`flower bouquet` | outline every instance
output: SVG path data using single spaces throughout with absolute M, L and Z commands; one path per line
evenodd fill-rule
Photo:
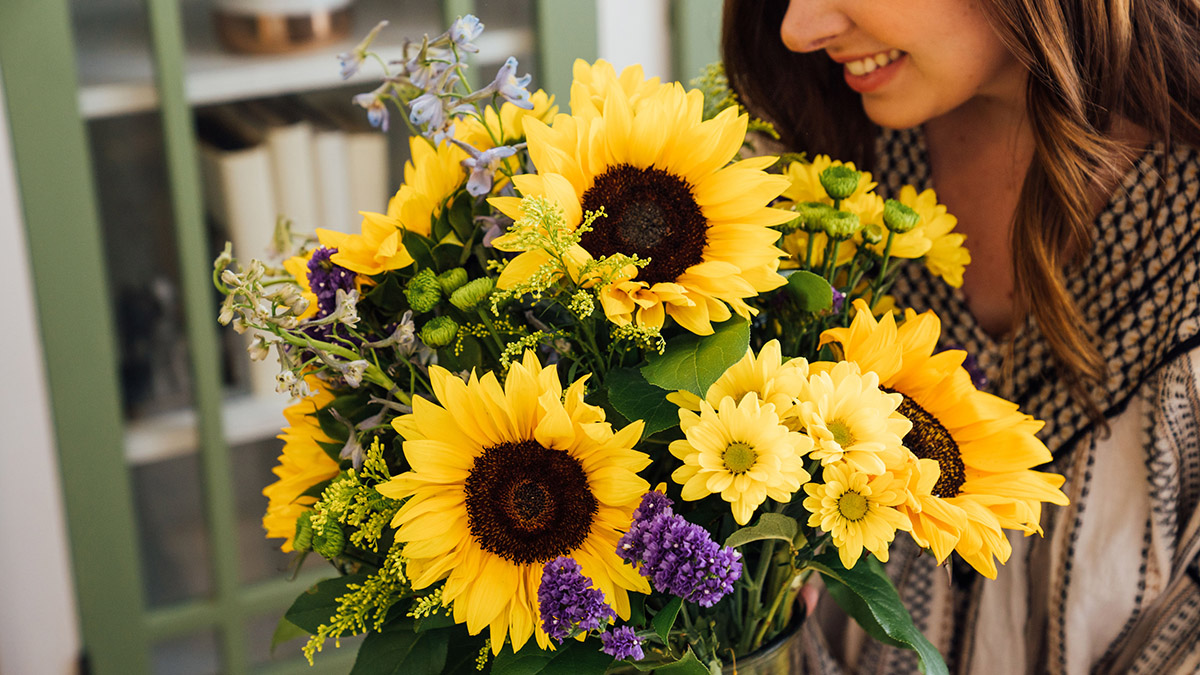
M 1037 533 L 1042 501 L 1063 505 L 1062 477 L 1030 470 L 1050 459 L 1034 421 L 1013 404 L 977 390 L 958 351 L 937 351 L 938 317 L 892 310 L 886 292 L 900 265 L 918 259 L 949 283 L 958 283 L 969 257 L 936 195 L 905 190 L 898 201 L 880 199 L 869 174 L 825 157 L 743 157 L 748 127 L 772 131 L 743 112 L 713 68 L 690 90 L 601 62 L 576 62 L 568 112 L 517 75 L 513 58 L 486 87 L 468 88 L 464 60 L 483 25 L 468 15 L 439 37 L 406 44 L 406 58 L 386 64 L 381 86 L 354 99 L 384 129 L 393 105 L 413 131 L 403 183 L 383 213 L 364 213 L 360 234 L 318 231 L 318 241 L 302 241 L 279 229 L 276 260 L 237 264 L 228 248 L 215 263 L 214 281 L 225 297 L 219 320 L 253 336 L 251 356 L 279 358 L 279 389 L 293 394 L 264 526 L 286 552 L 326 557 L 338 574 L 303 593 L 281 621 L 281 635 L 308 634 L 307 658 L 345 635 L 364 634 L 353 672 L 492 673 L 721 672 L 797 626 L 805 612 L 796 599 L 811 574 L 819 573 L 834 600 L 875 637 L 916 650 L 928 673 L 946 672 L 940 655 L 914 626 L 881 566 L 899 529 L 942 562 L 955 552 L 987 577 L 1010 555 L 1004 529 Z M 342 60 L 348 74 L 370 58 L 374 33 Z

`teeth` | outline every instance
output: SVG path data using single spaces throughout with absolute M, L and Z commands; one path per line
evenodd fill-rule
M 885 66 L 898 59 L 904 53 L 897 49 L 892 49 L 885 53 L 881 53 L 855 61 L 847 62 L 844 66 L 851 75 L 860 76 L 870 73 L 877 69 Z

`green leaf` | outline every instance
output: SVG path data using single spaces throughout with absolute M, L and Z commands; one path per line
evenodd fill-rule
M 731 366 L 745 356 L 749 347 L 749 325 L 747 321 L 736 317 L 715 326 L 714 334 L 707 336 L 690 335 L 669 341 L 663 355 L 650 354 L 647 365 L 640 370 L 648 382 L 668 391 L 685 390 L 703 398 L 709 387 Z
M 478 340 L 472 336 L 466 336 L 461 339 L 461 352 L 455 355 L 455 344 L 453 343 L 437 350 L 438 364 L 452 372 L 458 372 L 464 370 L 470 370 L 483 362 L 483 350 Z
M 816 312 L 832 307 L 832 287 L 823 277 L 805 270 L 797 270 L 788 277 L 786 288 L 797 302 L 800 309 L 810 312 Z
M 407 230 L 402 233 L 402 242 L 406 250 L 414 260 L 418 269 L 428 268 L 435 269 L 434 260 L 432 254 L 432 250 L 434 242 L 423 236 Z
M 889 645 L 898 642 L 902 646 L 916 651 L 921 661 L 926 675 L 948 675 L 948 670 L 939 652 L 917 628 L 893 585 L 880 568 L 861 561 L 849 570 L 845 569 L 836 550 L 831 548 L 815 558 L 811 565 L 821 573 L 828 585 L 840 583 L 844 588 L 843 597 L 848 593 L 857 597 L 859 601 L 843 605 L 836 594 L 831 593 L 842 609 L 869 631 L 874 627 L 890 638 Z
M 678 614 L 682 606 L 682 598 L 676 597 L 655 614 L 652 620 L 652 625 L 655 631 L 664 642 L 669 644 L 668 639 L 669 634 L 676 620 Z
M 462 245 L 452 233 L 447 239 L 434 246 L 431 252 L 436 271 L 444 271 L 459 266 L 462 253 Z
M 285 617 L 281 617 L 278 623 L 272 638 L 270 649 L 270 654 L 274 656 L 275 648 L 282 644 L 297 638 L 311 635 L 310 632 L 298 626 L 290 621 Z
M 763 540 L 782 540 L 792 545 L 799 530 L 799 525 L 795 519 L 778 513 L 764 513 L 754 525 L 744 527 L 732 533 L 726 540 L 724 545 L 730 547 L 739 547 L 752 542 Z
M 460 240 L 466 241 L 470 238 L 475 229 L 473 206 L 474 199 L 465 194 L 461 194 L 445 212 L 450 225 Z
M 590 639 L 582 643 L 572 640 L 568 640 L 554 651 L 540 650 L 532 640 L 519 652 L 514 654 L 508 644 L 494 659 L 491 675 L 585 675 L 589 673 L 602 673 L 614 662 L 612 657 L 599 651 L 600 645 L 598 640 Z
M 408 308 L 407 301 L 403 293 L 404 284 L 400 274 L 394 273 L 386 273 L 373 277 L 379 282 L 366 293 L 365 298 L 368 302 L 378 308 L 383 315 L 399 315 Z
M 412 631 L 412 623 L 396 623 L 380 631 L 369 632 L 359 648 L 351 675 L 440 675 L 446 662 L 450 635 L 449 629 L 417 633 Z
M 346 593 L 350 584 L 361 583 L 366 579 L 366 575 L 356 574 L 323 580 L 310 587 L 295 600 L 283 618 L 311 634 L 316 634 L 320 625 L 328 623 L 337 611 L 337 599 Z
M 647 382 L 641 372 L 634 368 L 623 368 L 609 372 L 606 383 L 609 401 L 617 412 L 629 420 L 641 419 L 645 423 L 644 438 L 679 424 L 678 407 L 665 398 L 667 391 Z
M 645 600 L 646 596 L 640 593 L 635 593 L 630 595 L 630 601 L 631 613 L 627 623 L 632 626 L 642 626 L 646 623 L 645 606 Z
M 658 674 L 667 675 L 710 675 L 710 671 L 695 655 L 693 651 L 689 648 L 683 657 L 678 661 L 656 668 L 654 672 Z

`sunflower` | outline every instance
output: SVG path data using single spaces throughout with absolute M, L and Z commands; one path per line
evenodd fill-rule
M 803 357 L 783 361 L 779 340 L 772 340 L 764 345 L 757 357 L 750 348 L 745 357 L 726 370 L 719 379 L 708 388 L 704 399 L 715 409 L 724 398 L 730 397 L 735 401 L 740 401 L 748 393 L 754 392 L 760 402 L 772 404 L 783 422 L 789 425 L 791 418 L 798 416 L 796 397 L 806 384 L 808 375 L 808 363 Z M 697 412 L 701 410 L 699 397 L 687 391 L 677 391 L 667 394 L 666 398 L 681 408 Z
M 830 533 L 844 568 L 853 568 L 865 548 L 884 563 L 889 559 L 888 549 L 897 529 L 910 530 L 909 520 L 896 508 L 906 500 L 905 478 L 888 473 L 872 476 L 857 470 L 847 462 L 838 462 L 822 467 L 823 483 L 810 483 L 803 486 L 808 496 L 802 504 L 810 513 L 808 525 Z
M 1064 505 L 1069 502 L 1060 489 L 1065 479 L 1060 475 L 1030 470 L 1051 460 L 1051 454 L 1035 434 L 1043 424 L 1018 411 L 1017 405 L 976 389 L 962 363 L 966 353 L 955 349 L 933 354 L 940 332 L 940 320 L 931 311 L 919 315 L 907 309 L 905 322 L 898 328 L 890 312 L 877 321 L 861 300 L 855 300 L 856 315 L 849 328 L 831 329 L 822 334 L 822 343 L 838 343 L 845 358 L 878 375 L 882 386 L 904 396 L 899 411 L 913 423 L 903 442 L 919 459 L 936 461 L 939 469 L 935 483 L 918 495 L 916 508 L 905 507 L 918 543 L 932 548 L 940 563 L 952 549 L 988 578 L 996 577 L 995 559 L 1005 562 L 1011 549 L 1000 528 L 1015 529 L 1028 534 L 1042 532 L 1039 524 L 1042 502 Z M 965 525 L 955 533 L 955 524 Z
M 968 250 L 963 244 L 967 235 L 950 231 L 957 225 L 956 217 L 948 213 L 946 207 L 938 202 L 936 194 L 931 188 L 920 193 L 912 186 L 904 186 L 901 190 L 898 201 L 914 209 L 920 217 L 917 227 L 908 233 L 897 237 L 898 241 L 915 235 L 929 242 L 927 248 L 923 253 L 924 262 L 929 271 L 940 277 L 948 284 L 956 288 L 961 287 L 964 268 L 972 260 Z
M 741 526 L 749 522 L 754 512 L 768 497 L 784 504 L 810 477 L 803 467 L 802 457 L 811 447 L 811 439 L 781 424 L 772 404 L 760 405 L 755 393 L 750 392 L 737 402 L 731 397 L 724 397 L 716 410 L 706 401 L 701 402 L 700 414 L 683 409 L 679 411 L 681 428 L 686 438 L 673 441 L 669 447 L 671 453 L 685 463 L 672 473 L 672 479 L 683 486 L 682 499 L 692 501 L 715 493 L 730 504 L 734 518 Z
M 844 460 L 858 471 L 876 475 L 901 465 L 906 457 L 900 440 L 911 430 L 912 424 L 897 411 L 903 400 L 902 395 L 880 391 L 878 376 L 872 372 L 861 373 L 856 363 L 843 361 L 829 367 L 825 364 L 813 364 L 817 371 L 811 374 L 799 405 L 800 421 L 803 429 L 814 441 L 811 457 L 825 465 Z
M 338 463 L 319 444 L 333 442 L 321 429 L 315 416 L 316 412 L 333 400 L 334 396 L 324 388 L 316 377 L 310 376 L 305 379 L 314 393 L 285 409 L 284 414 L 288 424 L 278 437 L 285 442 L 278 465 L 271 470 L 279 479 L 264 488 L 262 494 L 270 500 L 262 522 L 269 538 L 281 538 L 285 540 L 281 547 L 284 552 L 292 552 L 297 518 L 317 501 L 317 497 L 304 495 L 311 487 L 337 476 L 339 469 Z
M 551 647 L 538 616 L 537 592 L 544 565 L 559 556 L 573 557 L 622 618 L 630 617 L 629 591 L 650 592 L 646 580 L 616 555 L 617 543 L 648 485 L 636 473 L 651 463 L 647 455 L 632 449 L 644 428 L 640 420 L 615 432 L 605 421 L 602 409 L 583 403 L 585 377 L 577 381 L 564 393 L 554 366 L 543 369 L 532 352 L 526 352 L 523 361 L 512 365 L 503 386 L 492 372 L 465 382 L 442 367 L 431 367 L 430 376 L 438 404 L 416 396 L 413 411 L 392 423 L 404 439 L 403 452 L 412 469 L 377 488 L 381 494 L 406 501 L 392 522 L 408 563 L 407 572 L 417 590 L 443 580 L 442 602 L 453 608 L 453 617 L 474 635 L 489 626 L 492 649 L 497 654 L 509 637 L 516 652 L 533 636 L 543 650 Z
M 544 196 L 561 204 L 568 227 L 577 228 L 585 212 L 605 212 L 581 238 L 580 248 L 590 256 L 635 255 L 650 262 L 643 269 L 629 265 L 622 277 L 600 289 L 601 304 L 608 318 L 621 326 L 635 321 L 639 326 L 661 327 L 668 316 L 695 334 L 712 334 L 712 322 L 727 321 L 733 311 L 747 318 L 754 311 L 744 300 L 785 283 L 777 272 L 781 251 L 774 246 L 779 234 L 770 227 L 790 220 L 790 213 L 765 206 L 788 186 L 785 178 L 763 172 L 775 159 L 767 156 L 730 163 L 745 138 L 747 118 L 731 106 L 709 121 L 702 121 L 703 96 L 697 89 L 686 93 L 680 85 L 661 86 L 635 104 L 622 87 L 610 88 L 599 116 L 559 115 L 551 127 L 527 119 L 528 149 L 539 175 L 516 175 L 512 181 L 524 196 Z M 549 254 L 531 249 L 509 264 L 521 270 L 537 269 Z M 490 203 L 515 220 L 523 215 L 519 198 L 493 198 Z M 510 282 L 511 275 L 501 277 L 501 287 Z
M 832 160 L 828 155 L 817 155 L 812 162 L 794 162 L 788 165 L 784 173 L 790 184 L 781 196 L 792 204 L 784 203 L 780 207 L 807 202 L 815 202 L 832 206 L 833 202 L 820 183 L 820 173 L 832 166 L 843 166 L 856 171 L 855 164 Z M 864 172 L 853 195 L 840 202 L 839 209 L 857 215 L 864 226 L 873 224 L 883 228 L 884 200 L 873 192 L 877 185 L 869 172 Z M 783 238 L 782 247 L 794 258 L 803 258 L 807 255 L 808 233 L 798 230 Z M 853 257 L 860 242 L 857 237 L 843 243 L 838 249 L 837 265 L 847 264 Z M 814 267 L 823 264 L 824 254 L 828 239 L 824 233 L 817 233 L 813 235 L 814 258 L 811 262 Z
M 410 140 L 411 160 L 405 165 L 404 183 L 389 201 L 386 214 L 361 211 L 363 218 L 361 233 L 357 235 L 322 229 L 316 230 L 322 246 L 339 249 L 331 258 L 334 263 L 361 274 L 375 275 L 385 271 L 404 268 L 412 263 L 413 259 L 404 247 L 402 237 L 405 230 L 427 237 L 432 231 L 432 222 L 439 216 L 448 197 L 461 188 L 468 175 L 460 163 L 469 156 L 466 152 L 451 143 L 444 143 L 435 148 L 424 138 L 414 135 Z

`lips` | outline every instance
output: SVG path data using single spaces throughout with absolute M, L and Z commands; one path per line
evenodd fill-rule
M 903 65 L 907 57 L 907 53 L 896 49 L 892 49 L 887 51 L 843 62 L 844 79 L 851 88 L 857 92 L 865 94 L 876 90 L 885 85 Z

